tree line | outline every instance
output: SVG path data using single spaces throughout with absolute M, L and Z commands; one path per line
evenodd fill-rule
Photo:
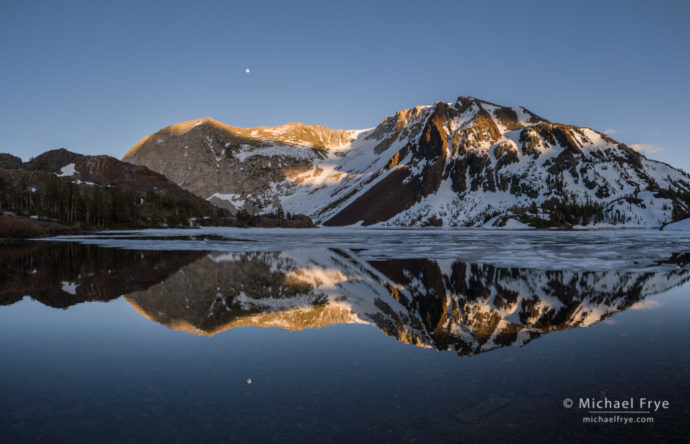
M 48 174 L 21 175 L 18 180 L 10 175 L 0 175 L 0 212 L 9 211 L 21 216 L 32 216 L 86 229 L 97 228 L 113 228 L 168 227 L 189 226 L 191 219 L 203 220 L 204 216 L 215 219 L 216 215 L 192 202 L 161 195 L 152 191 L 144 193 L 96 184 L 80 184 Z

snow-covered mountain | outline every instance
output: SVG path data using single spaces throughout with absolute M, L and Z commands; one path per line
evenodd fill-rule
M 228 126 L 207 118 L 169 126 L 137 143 L 122 160 L 142 165 L 162 174 L 189 191 L 231 210 L 243 209 L 251 213 L 282 211 L 308 215 L 323 225 L 379 224 L 389 226 L 561 226 L 658 226 L 690 216 L 690 176 L 666 164 L 652 160 L 595 130 L 550 122 L 521 107 L 505 107 L 470 97 L 461 97 L 454 103 L 440 103 L 399 111 L 369 130 L 338 130 L 300 124 L 245 129 Z
M 349 250 L 316 248 L 267 253 L 210 253 L 146 289 L 124 294 L 125 299 L 143 316 L 174 329 L 200 335 L 212 335 L 231 328 L 248 325 L 296 330 L 346 323 L 370 324 L 400 341 L 422 347 L 456 351 L 460 356 L 473 355 L 506 346 L 521 346 L 545 333 L 571 328 L 586 327 L 606 319 L 617 312 L 644 303 L 644 298 L 685 282 L 690 278 L 690 269 L 672 266 L 658 271 L 625 272 L 621 271 L 575 271 L 502 268 L 487 264 L 417 259 L 365 261 Z

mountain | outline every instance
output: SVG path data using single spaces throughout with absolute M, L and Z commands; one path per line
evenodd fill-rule
M 311 170 L 334 150 L 352 142 L 356 135 L 356 131 L 333 130 L 320 126 L 311 126 L 295 123 L 273 128 L 269 127 L 249 129 L 238 128 L 222 124 L 210 118 L 206 118 L 170 126 L 141 140 L 123 157 L 124 161 L 145 166 L 170 178 L 180 186 L 222 207 L 234 210 L 244 209 L 251 213 L 272 212 L 282 206 L 280 197 L 290 194 L 289 190 L 272 190 L 275 186 L 293 189 L 288 178 L 296 174 Z M 237 204 L 239 196 L 243 196 L 241 204 Z M 290 211 L 297 214 L 303 211 Z
M 25 163 L 17 162 L 14 156 L 4 155 L 5 165 L 12 168 L 0 168 L 0 210 L 35 218 L 55 221 L 67 225 L 74 225 L 84 228 L 131 228 L 153 226 L 188 226 L 190 218 L 216 218 L 227 215 L 227 211 L 213 206 L 207 201 L 179 187 L 164 176 L 154 172 L 143 166 L 130 164 L 108 156 L 86 156 L 60 149 L 48 151 Z
M 383 119 L 377 127 L 366 130 L 343 130 L 293 123 L 278 127 L 236 128 L 206 118 L 169 126 L 139 141 L 122 159 L 128 162 L 147 166 L 200 197 L 233 211 L 243 209 L 251 213 L 286 212 L 307 214 L 316 222 L 325 225 L 456 226 L 563 227 L 582 226 L 658 226 L 690 216 L 690 177 L 680 170 L 651 159 L 595 130 L 547 121 L 522 107 L 505 107 L 471 97 L 459 97 L 455 103 L 442 103 L 403 110 Z
M 201 203 L 198 197 L 187 191 L 182 189 L 161 174 L 156 173 L 145 167 L 124 162 L 107 155 L 88 156 L 70 152 L 63 148 L 46 152 L 24 164 L 23 168 L 27 170 L 51 172 L 60 177 L 69 177 L 74 181 L 82 183 L 93 183 L 108 187 L 117 187 L 123 190 L 145 193 L 149 191 L 155 191 L 157 195 L 202 205 L 208 209 L 207 202 Z

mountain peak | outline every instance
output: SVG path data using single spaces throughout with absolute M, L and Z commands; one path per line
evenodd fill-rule
M 58 172 L 63 167 L 78 158 L 83 157 L 83 155 L 72 152 L 64 148 L 60 148 L 47 151 L 31 159 L 23 165 L 23 168 L 30 170 L 37 170 L 51 172 Z
M 236 127 L 219 122 L 209 117 L 205 117 L 168 126 L 155 133 L 145 137 L 134 145 L 122 159 L 126 161 L 136 158 L 139 151 L 143 147 L 160 145 L 167 146 L 170 140 L 177 140 L 181 138 L 188 142 L 192 140 L 199 140 L 207 144 L 213 152 L 222 151 L 222 147 L 213 147 L 213 140 L 223 140 L 223 145 L 228 144 L 227 149 L 230 145 L 239 146 L 245 145 L 258 147 L 265 146 L 266 142 L 298 147 L 313 147 L 321 149 L 335 148 L 346 144 L 352 141 L 358 132 L 350 130 L 328 128 L 320 125 L 310 125 L 297 122 L 291 122 L 280 126 L 247 128 Z

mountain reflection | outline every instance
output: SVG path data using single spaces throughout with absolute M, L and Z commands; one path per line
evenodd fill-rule
M 210 253 L 194 251 L 141 251 L 103 248 L 71 243 L 35 243 L 0 248 L 0 304 L 10 305 L 27 295 L 49 306 L 63 308 L 82 302 L 111 300 L 122 295 L 142 316 L 171 328 L 200 335 L 212 335 L 230 328 L 249 325 L 297 330 L 346 323 L 373 324 L 386 334 L 406 343 L 443 350 L 455 350 L 459 355 L 468 356 L 507 346 L 520 346 L 549 331 L 589 326 L 642 301 L 646 296 L 662 292 L 688 280 L 690 272 L 675 254 L 659 271 L 630 272 L 616 271 L 550 271 L 522 268 L 502 268 L 487 264 L 419 259 L 362 260 L 354 251 L 334 249 L 299 249 L 270 253 Z

